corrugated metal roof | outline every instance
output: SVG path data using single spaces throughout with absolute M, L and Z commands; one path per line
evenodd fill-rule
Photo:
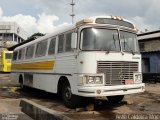
M 160 52 L 160 50 L 150 50 L 146 51 L 140 51 L 141 53 L 152 52 Z
M 160 31 L 160 30 L 154 30 L 156 31 L 151 31 L 143 33 L 139 33 L 138 36 L 142 36 L 150 34 L 159 33 Z
M 160 38 L 160 31 L 156 32 L 152 32 L 149 34 L 144 34 L 138 35 L 138 39 L 139 41 L 144 40 L 151 40 L 152 39 L 153 40 L 155 38 Z

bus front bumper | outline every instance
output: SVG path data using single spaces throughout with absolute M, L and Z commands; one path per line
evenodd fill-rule
M 97 87 L 93 86 L 91 87 L 83 86 L 82 88 L 82 86 L 78 88 L 78 94 L 79 96 L 90 97 L 96 97 L 111 96 L 122 95 L 131 94 L 143 92 L 145 91 L 145 84 L 143 83 L 140 84 L 126 85 L 109 86 L 95 86 Z

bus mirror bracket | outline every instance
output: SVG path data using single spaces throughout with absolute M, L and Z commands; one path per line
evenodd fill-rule
M 71 42 L 71 47 L 72 49 L 76 49 L 77 47 L 77 33 L 72 33 Z

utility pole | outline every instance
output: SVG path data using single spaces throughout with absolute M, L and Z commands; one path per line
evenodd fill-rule
M 75 18 L 74 10 L 74 4 L 75 6 L 74 0 L 72 0 L 71 4 L 70 4 L 72 7 L 72 12 L 70 16 L 72 17 L 72 25 L 74 22 L 74 16 Z

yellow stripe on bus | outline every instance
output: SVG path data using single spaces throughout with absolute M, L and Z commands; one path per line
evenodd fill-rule
M 37 62 L 27 63 L 16 64 L 12 64 L 11 69 L 14 70 L 52 70 L 54 66 L 55 61 L 45 61 L 41 62 Z

